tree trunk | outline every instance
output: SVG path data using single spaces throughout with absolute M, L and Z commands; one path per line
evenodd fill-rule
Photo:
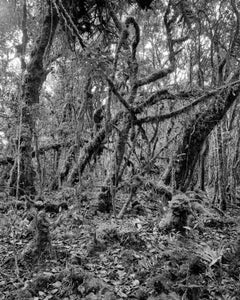
M 230 178 L 229 191 L 230 200 L 231 204 L 236 204 L 236 197 L 237 179 L 237 171 L 239 163 L 239 155 L 240 143 L 239 124 L 240 122 L 238 121 L 237 129 L 236 138 L 235 150 L 231 161 L 230 168 Z
M 212 201 L 213 204 L 217 204 L 218 203 L 219 195 L 219 191 L 218 176 L 219 178 L 218 171 L 218 152 L 217 137 L 215 133 L 216 132 L 213 132 L 212 137 L 212 141 L 214 145 L 213 150 L 213 164 L 212 169 L 213 175 L 212 173 L 213 178 L 214 188 L 214 193 Z
M 113 185 L 115 187 L 117 187 L 120 180 L 119 176 L 120 172 L 120 168 L 122 163 L 125 152 L 126 144 L 128 139 L 129 133 L 131 126 L 131 117 L 130 115 L 126 115 L 123 120 L 123 123 L 121 131 L 120 130 L 119 135 L 117 143 L 113 161 L 110 170 L 108 178 L 106 179 L 106 183 L 109 183 L 109 180 Z
M 98 210 L 102 212 L 109 212 L 113 206 L 113 212 L 116 217 L 116 213 L 115 198 L 116 190 L 121 179 L 121 174 L 120 170 L 123 160 L 125 152 L 126 145 L 131 127 L 132 122 L 131 119 L 131 115 L 128 113 L 126 113 L 122 121 L 121 128 L 118 134 L 118 138 L 114 155 L 110 169 L 107 177 L 101 191 L 98 196 L 99 202 L 98 206 Z
M 208 141 L 207 138 L 203 145 L 199 155 L 199 162 L 198 179 L 198 186 L 201 190 L 205 191 L 205 162 L 208 151 Z
M 98 133 L 93 140 L 89 142 L 86 146 L 82 148 L 78 157 L 78 161 L 77 161 L 69 172 L 68 176 L 67 181 L 69 184 L 73 184 L 77 181 L 78 177 L 79 176 L 84 172 L 85 168 L 87 165 L 98 151 L 100 146 L 101 146 L 106 142 L 104 142 L 106 137 L 111 133 L 115 125 L 116 126 L 117 126 L 119 121 L 123 118 L 123 111 L 119 111 L 113 120 L 107 124 L 107 126 L 102 128 Z M 64 180 L 64 176 L 60 179 Z
M 208 110 L 204 112 L 195 114 L 194 118 L 190 122 L 185 130 L 182 142 L 179 147 L 177 151 L 177 155 L 179 160 L 178 168 L 175 173 L 175 177 L 177 188 L 183 191 L 187 190 L 190 184 L 192 177 L 194 169 L 196 165 L 199 154 L 206 139 L 213 129 L 221 120 L 224 116 L 228 110 L 240 94 L 240 85 L 238 85 L 228 91 L 227 89 L 218 96 L 210 105 Z M 169 184 L 171 179 L 171 174 L 169 173 L 165 180 L 165 184 Z M 236 74 L 234 80 L 237 80 L 239 74 Z
M 222 210 L 226 210 L 227 205 L 226 200 L 226 179 L 225 179 L 227 175 L 225 171 L 225 160 L 223 146 L 224 148 L 222 136 L 222 131 L 221 124 L 218 124 L 216 132 L 217 132 L 217 155 L 218 165 L 217 163 L 218 170 L 218 174 L 219 198 L 220 206 Z
M 43 65 L 43 61 L 46 53 L 49 49 L 58 23 L 58 18 L 54 9 L 49 8 L 48 13 L 45 18 L 42 26 L 41 33 L 37 39 L 30 56 L 30 61 L 26 68 L 22 82 L 21 95 L 21 101 L 22 105 L 21 114 L 19 146 L 19 157 L 17 157 L 11 172 L 9 183 L 10 191 L 12 195 L 19 195 L 26 194 L 30 195 L 36 193 L 34 182 L 35 182 L 35 173 L 32 162 L 32 140 L 35 127 L 35 119 L 37 114 L 35 105 L 39 103 L 39 93 L 46 76 L 46 71 Z

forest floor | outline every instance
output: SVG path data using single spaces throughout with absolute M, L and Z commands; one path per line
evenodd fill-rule
M 193 212 L 184 235 L 161 225 L 163 219 L 167 217 L 157 195 L 152 192 L 141 189 L 121 219 L 114 218 L 112 213 L 99 213 L 95 208 L 97 190 L 88 186 L 80 198 L 74 193 L 74 189 L 68 188 L 59 192 L 45 196 L 48 201 L 57 202 L 65 201 L 68 205 L 68 210 L 61 210 L 57 213 L 47 213 L 50 224 L 51 248 L 47 257 L 40 257 L 36 263 L 22 263 L 19 257 L 34 236 L 34 231 L 31 226 L 34 213 L 34 209 L 10 207 L 7 211 L 1 213 L 0 224 L 0 299 L 16 299 L 53 300 L 62 299 L 66 300 L 83 299 L 90 300 L 99 299 L 112 300 L 117 299 L 162 300 L 233 299 L 240 299 L 240 283 L 239 279 L 240 271 L 240 208 L 236 205 L 228 208 L 227 212 L 222 213 L 215 209 L 206 206 L 202 211 Z M 129 195 L 123 191 L 118 193 L 116 201 L 116 210 L 119 211 Z

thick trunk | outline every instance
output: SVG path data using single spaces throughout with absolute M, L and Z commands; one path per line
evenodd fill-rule
M 221 93 L 217 99 L 210 105 L 208 110 L 204 112 L 196 114 L 189 124 L 185 130 L 182 142 L 177 151 L 177 156 L 179 159 L 178 167 L 175 173 L 175 177 L 177 188 L 183 191 L 186 191 L 190 184 L 195 166 L 197 162 L 199 154 L 206 139 L 213 129 L 221 120 L 224 116 L 228 110 L 240 94 L 240 85 L 237 86 L 228 91 L 225 90 L 225 93 Z M 165 181 L 166 184 L 169 184 L 171 179 L 171 174 L 168 174 Z
M 43 65 L 44 56 L 49 49 L 57 26 L 58 20 L 57 14 L 50 8 L 49 12 L 46 16 L 39 36 L 36 41 L 34 48 L 31 53 L 30 57 L 30 61 L 27 67 L 23 78 L 21 99 L 22 103 L 20 133 L 19 157 L 17 157 L 13 167 L 9 181 L 10 190 L 12 195 L 31 194 L 35 194 L 34 177 L 35 173 L 32 162 L 32 143 L 33 133 L 35 129 L 35 123 L 36 109 L 34 106 L 39 103 L 39 93 L 46 75 L 46 71 Z
M 239 158 L 240 140 L 240 138 L 239 129 L 236 134 L 236 141 L 234 155 L 233 155 L 230 167 L 230 179 L 229 188 L 228 192 L 230 197 L 230 203 L 232 204 L 236 204 L 236 199 L 237 177 L 237 173 Z M 239 128 L 239 123 L 238 125 L 238 130 Z

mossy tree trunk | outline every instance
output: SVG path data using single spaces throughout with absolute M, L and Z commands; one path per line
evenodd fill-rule
M 129 134 L 129 130 L 130 132 L 132 122 L 131 121 L 131 117 L 127 112 L 122 121 L 122 128 L 119 132 L 118 134 L 118 138 L 114 155 L 110 169 L 110 171 L 106 179 L 105 185 L 108 186 L 112 186 L 116 188 L 121 180 L 120 175 L 120 171 L 124 156 L 127 142 L 128 140 Z
M 231 88 L 226 88 L 210 105 L 207 111 L 201 113 L 197 113 L 192 119 L 189 123 L 184 132 L 182 142 L 178 148 L 177 153 L 177 157 L 179 157 L 179 161 L 177 170 L 175 172 L 176 188 L 180 190 L 185 191 L 189 188 L 194 170 L 202 147 L 208 136 L 214 128 L 220 122 L 236 99 L 239 97 L 240 91 L 240 85 L 237 84 Z M 171 180 L 171 174 L 170 171 L 167 177 L 166 175 L 165 183 L 169 184 Z M 238 73 L 234 76 L 233 81 L 238 79 L 239 74 Z
M 226 175 L 226 170 L 225 166 L 226 162 L 226 158 L 224 154 L 224 150 L 223 147 L 224 147 L 223 143 L 222 128 L 221 124 L 218 124 L 216 132 L 217 132 L 217 160 L 218 176 L 219 196 L 219 198 L 220 206 L 222 210 L 226 210 L 227 203 L 226 200 L 226 188 L 227 184 L 226 179 L 227 173 Z
M 39 93 L 47 73 L 43 62 L 46 54 L 51 46 L 53 37 L 58 23 L 58 18 L 55 10 L 49 7 L 48 13 L 45 17 L 41 30 L 41 32 L 35 43 L 35 45 L 30 55 L 30 61 L 26 67 L 22 81 L 20 101 L 21 101 L 21 109 L 19 131 L 19 143 L 20 141 L 19 150 L 19 157 L 17 157 L 11 172 L 9 183 L 10 190 L 12 195 L 19 195 L 26 194 L 30 195 L 36 193 L 34 181 L 35 181 L 35 173 L 32 161 L 32 141 L 35 128 L 35 119 L 37 114 L 37 110 L 36 106 L 39 102 Z
M 198 179 L 198 184 L 197 184 L 200 189 L 204 191 L 205 189 L 205 167 L 206 157 L 208 153 L 209 147 L 208 142 L 208 138 L 204 143 L 199 155 L 199 162 Z
M 239 163 L 239 159 L 240 153 L 239 155 L 240 149 L 240 136 L 239 131 L 240 125 L 240 121 L 238 121 L 237 127 L 238 129 L 236 133 L 235 140 L 236 140 L 234 153 L 230 164 L 230 176 L 229 191 L 230 200 L 231 204 L 236 204 L 236 199 L 237 195 L 236 191 L 238 180 L 238 171 L 237 173 Z

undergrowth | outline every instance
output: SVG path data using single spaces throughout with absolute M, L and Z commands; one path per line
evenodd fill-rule
M 179 300 L 212 299 L 240 299 L 240 288 L 239 281 L 240 269 L 239 256 L 240 252 L 239 229 L 239 221 L 240 209 L 236 206 L 232 208 L 225 214 L 221 215 L 204 202 L 196 204 L 189 195 L 184 198 L 184 207 L 189 209 L 187 224 L 184 228 L 184 232 L 178 232 L 171 225 L 171 213 L 167 207 L 163 208 L 159 203 L 160 199 L 156 195 L 149 199 L 146 192 L 140 191 L 134 200 L 135 205 L 130 205 L 121 219 L 114 218 L 110 213 L 99 213 L 94 205 L 96 192 L 92 189 L 78 195 L 71 189 L 61 192 L 46 195 L 47 201 L 58 202 L 65 201 L 69 209 L 64 210 L 60 209 L 58 213 L 46 213 L 50 225 L 51 247 L 50 252 L 47 256 L 31 264 L 23 263 L 20 255 L 34 238 L 34 229 L 31 224 L 38 213 L 36 209 L 24 207 L 17 209 L 13 206 L 1 213 L 0 224 L 1 251 L 0 264 L 0 299 L 45 299 L 63 299 L 67 300 L 82 299 L 103 299 L 107 300 L 122 299 L 146 299 L 150 300 L 167 299 Z M 125 193 L 119 191 L 117 201 L 117 211 L 121 208 L 127 198 Z M 169 207 L 176 207 L 176 198 L 173 206 L 170 202 Z

